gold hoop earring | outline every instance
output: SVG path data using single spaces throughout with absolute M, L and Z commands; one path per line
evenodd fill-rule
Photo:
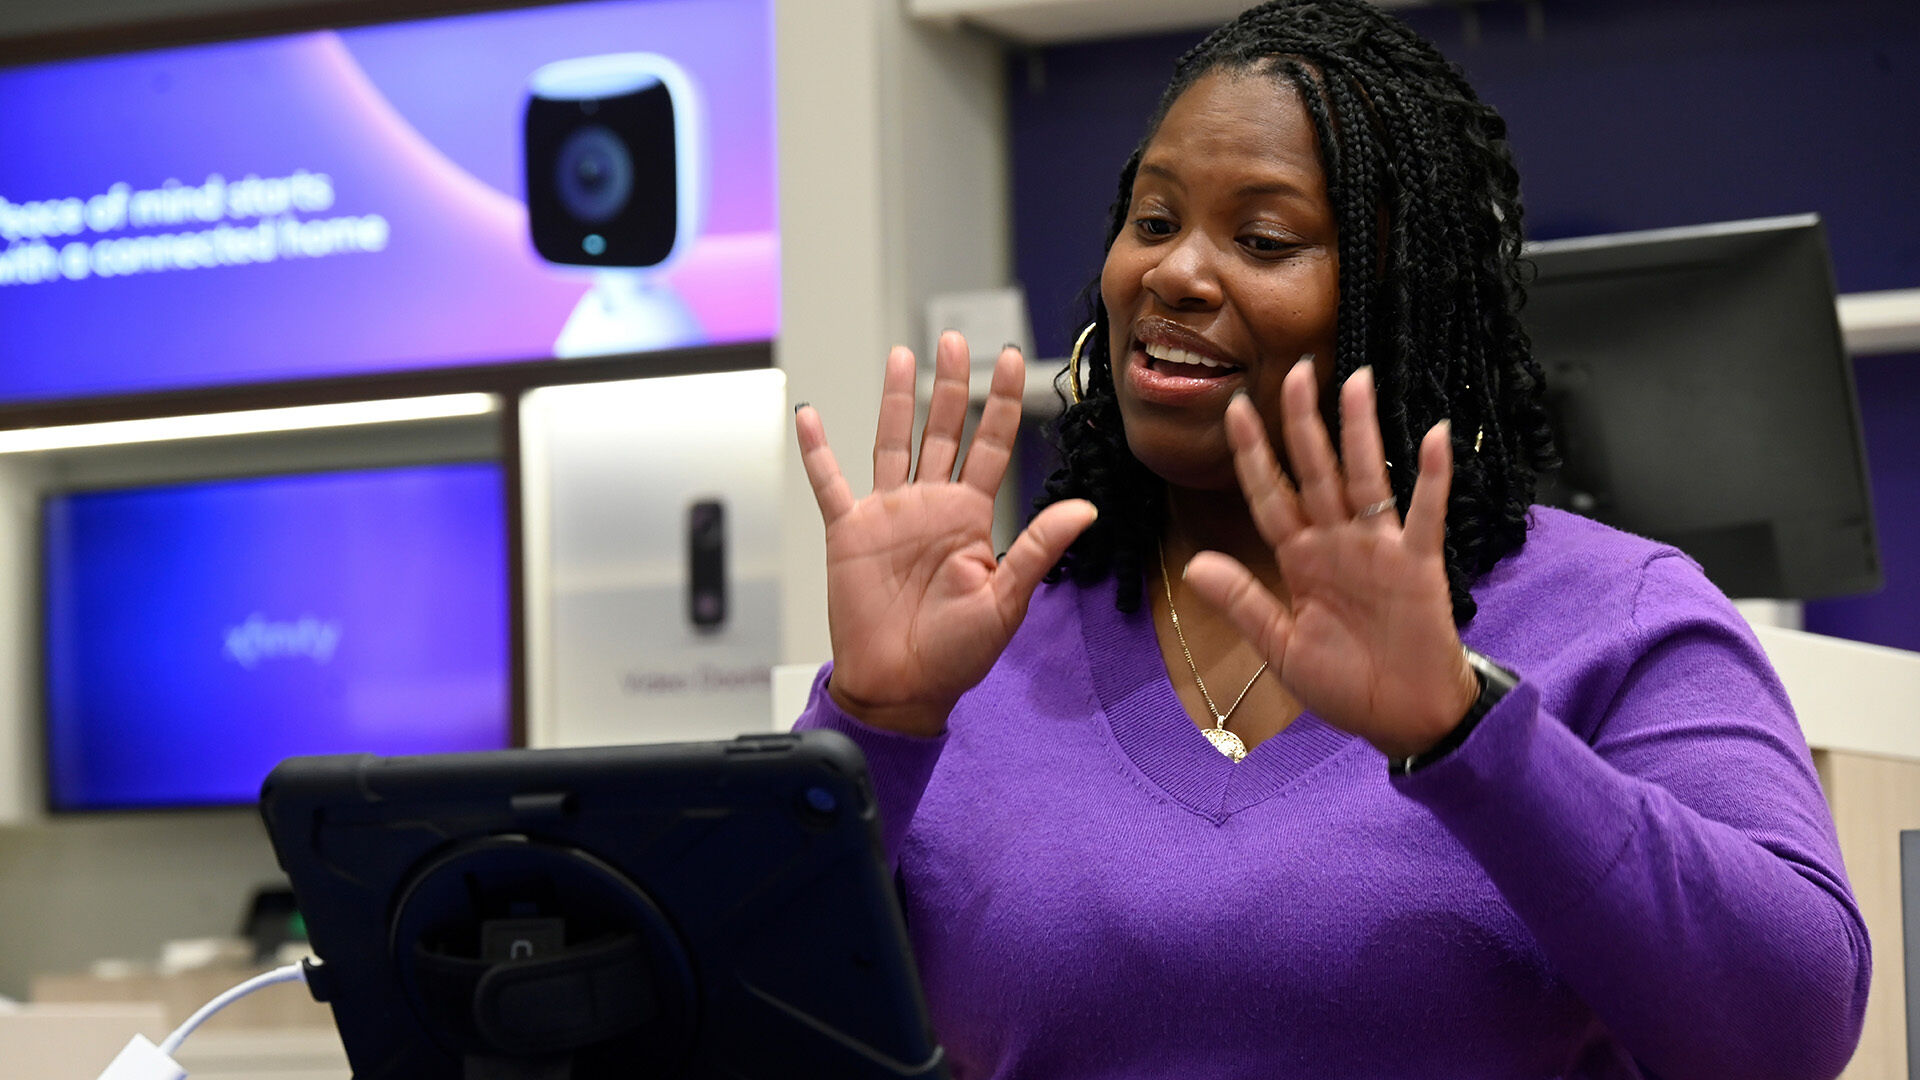
M 1073 346 L 1069 360 L 1069 386 L 1073 404 L 1080 404 L 1083 399 L 1079 371 L 1082 354 L 1086 344 L 1097 327 L 1097 321 L 1088 324 L 1079 335 Z

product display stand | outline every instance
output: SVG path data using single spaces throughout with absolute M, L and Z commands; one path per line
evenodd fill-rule
M 634 353 L 687 346 L 701 341 L 702 330 L 684 301 L 651 270 L 608 269 L 595 272 L 593 286 L 574 309 L 555 345 L 555 356 L 562 359 Z

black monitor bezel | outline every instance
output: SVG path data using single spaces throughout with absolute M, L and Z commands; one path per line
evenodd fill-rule
M 1730 263 L 1730 251 L 1756 252 L 1796 262 L 1803 278 L 1819 283 L 1826 302 L 1810 305 L 1811 292 L 1797 299 L 1820 324 L 1808 328 L 1809 336 L 1822 342 L 1822 355 L 1811 364 L 1830 363 L 1830 369 L 1819 378 L 1842 398 L 1850 453 L 1836 453 L 1852 462 L 1849 499 L 1858 505 L 1868 543 L 1868 566 L 1817 588 L 1784 588 L 1781 596 L 1741 595 L 1741 599 L 1810 599 L 1868 591 L 1879 586 L 1883 574 L 1875 542 L 1877 535 L 1863 429 L 1851 355 L 1846 348 L 1834 299 L 1836 290 L 1824 225 L 1818 214 L 1804 214 L 1528 243 L 1523 252 L 1532 286 L 1592 278 L 1623 280 L 1634 275 Z M 1716 467 L 1737 468 L 1740 462 L 1702 464 L 1696 457 L 1684 467 L 1704 476 Z M 1552 370 L 1544 372 L 1549 396 L 1556 390 Z M 1601 520 L 1629 528 L 1634 525 L 1596 513 Z M 1691 448 L 1700 452 L 1713 448 L 1696 442 Z M 1550 491 L 1553 478 L 1547 478 L 1541 492 Z M 1659 530 L 1648 530 L 1657 540 Z

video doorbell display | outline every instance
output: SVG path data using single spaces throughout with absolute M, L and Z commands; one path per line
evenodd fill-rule
M 456 464 L 286 476 L 69 494 L 50 498 L 43 507 L 46 740 L 50 805 L 65 810 L 250 803 L 271 767 L 287 755 L 323 753 L 405 754 L 504 748 L 510 740 L 508 575 L 503 475 L 497 464 Z
M 574 746 L 721 738 L 770 729 L 772 708 L 771 672 L 780 648 L 781 485 L 791 419 L 782 371 L 760 370 L 538 388 L 524 396 L 521 409 L 528 564 L 529 739 L 545 745 Z
M 0 404 L 483 363 L 539 361 L 772 339 L 778 331 L 771 0 L 601 0 L 255 39 L 0 69 Z

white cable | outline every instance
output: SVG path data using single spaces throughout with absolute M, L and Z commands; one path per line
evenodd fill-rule
M 207 1019 L 231 1003 L 265 986 L 292 981 L 305 981 L 305 969 L 302 964 L 294 963 L 260 974 L 224 992 L 203 1006 L 183 1023 L 158 1046 L 161 1052 L 172 1056 L 188 1036 Z
M 277 983 L 306 980 L 306 967 L 302 964 L 292 964 L 258 975 L 221 994 L 201 1008 L 157 1046 L 143 1035 L 135 1035 L 101 1075 L 98 1080 L 184 1080 L 189 1075 L 172 1057 L 187 1037 L 207 1019 L 231 1003 L 263 987 Z
M 173 1059 L 160 1051 L 146 1036 L 136 1034 L 100 1075 L 98 1080 L 185 1080 L 188 1075 Z

